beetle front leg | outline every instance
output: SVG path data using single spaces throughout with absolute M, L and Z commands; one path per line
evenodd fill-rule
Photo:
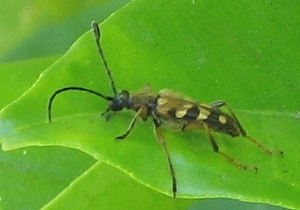
M 146 108 L 147 107 L 142 106 L 136 113 L 131 122 L 128 128 L 125 133 L 121 135 L 116 137 L 116 139 L 120 139 L 121 140 L 126 138 L 131 132 L 135 125 L 137 118 L 140 117 L 140 116 L 144 111 Z

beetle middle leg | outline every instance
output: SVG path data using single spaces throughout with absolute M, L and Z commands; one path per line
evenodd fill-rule
M 205 123 L 204 126 L 204 127 L 207 132 L 208 135 L 210 139 L 213 150 L 213 151 L 218 153 L 228 161 L 230 162 L 237 167 L 242 169 L 245 170 L 249 170 L 247 169 L 254 170 L 256 174 L 258 170 L 258 168 L 256 167 L 251 167 L 240 162 L 236 160 L 232 157 L 226 154 L 221 151 L 220 151 L 219 147 L 216 142 L 214 138 L 211 133 L 211 132 L 209 128 Z
M 177 181 L 176 179 L 175 172 L 172 160 L 171 159 L 170 153 L 168 149 L 166 140 L 164 136 L 161 133 L 158 128 L 158 122 L 155 121 L 155 118 L 153 119 L 154 123 L 154 133 L 157 140 L 163 147 L 167 158 L 170 171 L 172 179 L 172 187 L 173 197 L 176 198 L 177 188 Z

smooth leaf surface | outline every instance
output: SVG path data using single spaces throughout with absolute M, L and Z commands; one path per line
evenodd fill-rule
M 246 204 L 238 201 L 225 199 L 201 199 L 197 200 L 185 199 L 174 199 L 154 192 L 150 189 L 136 182 L 119 170 L 99 161 L 89 170 L 77 179 L 68 187 L 47 205 L 43 209 L 68 209 L 72 203 L 75 209 L 99 209 L 99 205 L 108 209 L 147 209 L 151 208 L 178 209 L 186 209 L 188 206 L 190 210 L 203 209 L 230 209 L 243 207 L 243 209 L 261 209 L 276 210 L 281 208 L 268 205 L 250 203 Z M 98 188 L 93 187 L 97 183 Z
M 299 101 L 299 61 L 298 57 L 299 45 L 295 44 L 299 38 L 296 21 L 299 16 L 296 1 L 292 4 L 260 2 L 249 2 L 233 5 L 224 3 L 223 5 L 208 1 L 157 2 L 135 1 L 111 17 L 102 26 L 103 46 L 118 87 L 136 90 L 149 82 L 156 91 L 167 87 L 204 101 L 223 99 L 233 107 L 242 123 L 250 135 L 261 140 L 264 144 L 285 151 L 285 157 L 267 156 L 253 145 L 241 138 L 233 139 L 221 134 L 214 134 L 221 149 L 247 164 L 259 166 L 259 173 L 239 170 L 211 151 L 208 139 L 204 132 L 194 132 L 183 134 L 165 131 L 175 168 L 178 182 L 178 196 L 191 198 L 210 197 L 224 197 L 256 202 L 264 202 L 299 209 L 299 161 L 297 141 L 300 135 L 298 107 Z M 129 113 L 118 114 L 107 123 L 98 116 L 105 108 L 105 102 L 88 95 L 77 93 L 66 93 L 58 97 L 54 104 L 53 114 L 55 122 L 47 124 L 46 111 L 48 99 L 55 90 L 67 86 L 82 86 L 109 93 L 107 78 L 97 55 L 91 31 L 79 39 L 62 59 L 49 68 L 29 92 L 1 112 L 1 139 L 4 149 L 11 149 L 35 145 L 59 145 L 78 149 L 119 168 L 140 182 L 160 192 L 171 194 L 171 182 L 168 168 L 162 148 L 155 141 L 151 128 L 151 122 L 139 123 L 130 138 L 122 142 L 113 141 L 114 137 L 125 131 L 133 115 Z M 26 118 L 22 113 L 27 112 Z
M 77 177 L 93 164 L 94 159 L 81 152 L 69 148 L 57 147 L 41 147 L 37 149 L 36 147 L 28 147 L 22 149 L 6 152 L 0 151 L 0 194 L 1 200 L 0 205 L 0 209 L 40 209 L 44 204 L 49 202 L 58 194 L 63 190 Z
M 0 65 L 0 73 L 1 75 L 0 79 L 1 89 L 1 95 L 6 97 L 2 97 L 0 103 L 0 109 L 4 108 L 7 105 L 15 100 L 23 94 L 27 90 L 32 86 L 42 72 L 48 67 L 55 61 L 60 57 L 58 56 L 54 56 L 52 57 L 47 57 L 40 59 L 36 59 L 14 63 L 9 63 Z
M 70 203 L 73 203 L 75 209 L 99 209 L 99 206 L 104 207 L 107 209 L 149 209 L 151 204 L 151 208 L 159 209 L 163 207 L 165 209 L 185 209 L 192 204 L 196 202 L 196 200 L 176 200 L 158 193 L 155 193 L 150 189 L 136 182 L 119 170 L 101 162 L 98 162 L 88 171 L 76 180 L 57 197 L 47 205 L 46 205 L 44 209 L 66 209 L 70 207 Z M 94 183 L 98 183 L 96 189 Z

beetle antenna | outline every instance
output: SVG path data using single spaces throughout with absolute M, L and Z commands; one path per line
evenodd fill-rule
M 92 21 L 91 24 L 92 30 L 93 28 L 96 44 L 97 44 L 98 52 L 102 60 L 106 70 L 106 72 L 109 77 L 111 84 L 111 88 L 114 95 L 117 95 L 117 93 L 114 81 L 112 77 L 111 71 L 108 65 L 104 55 L 103 50 L 100 43 L 100 39 L 101 35 L 99 27 L 96 21 Z
M 52 118 L 52 106 L 53 102 L 57 95 L 63 92 L 70 91 L 78 91 L 87 92 L 103 98 L 106 100 L 111 101 L 113 100 L 113 98 L 109 96 L 106 96 L 98 92 L 94 91 L 93 90 L 81 87 L 66 87 L 55 91 L 50 98 L 49 101 L 47 109 L 48 113 L 48 121 L 51 122 Z

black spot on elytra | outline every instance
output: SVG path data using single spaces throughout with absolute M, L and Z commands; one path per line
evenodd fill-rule
M 167 113 L 169 117 L 174 118 L 175 118 L 176 109 L 175 108 L 171 108 L 170 111 L 169 109 Z
M 189 109 L 187 111 L 186 116 L 185 114 L 184 119 L 190 120 L 194 120 L 197 119 L 198 115 L 199 117 L 200 112 L 198 107 L 194 106 Z

